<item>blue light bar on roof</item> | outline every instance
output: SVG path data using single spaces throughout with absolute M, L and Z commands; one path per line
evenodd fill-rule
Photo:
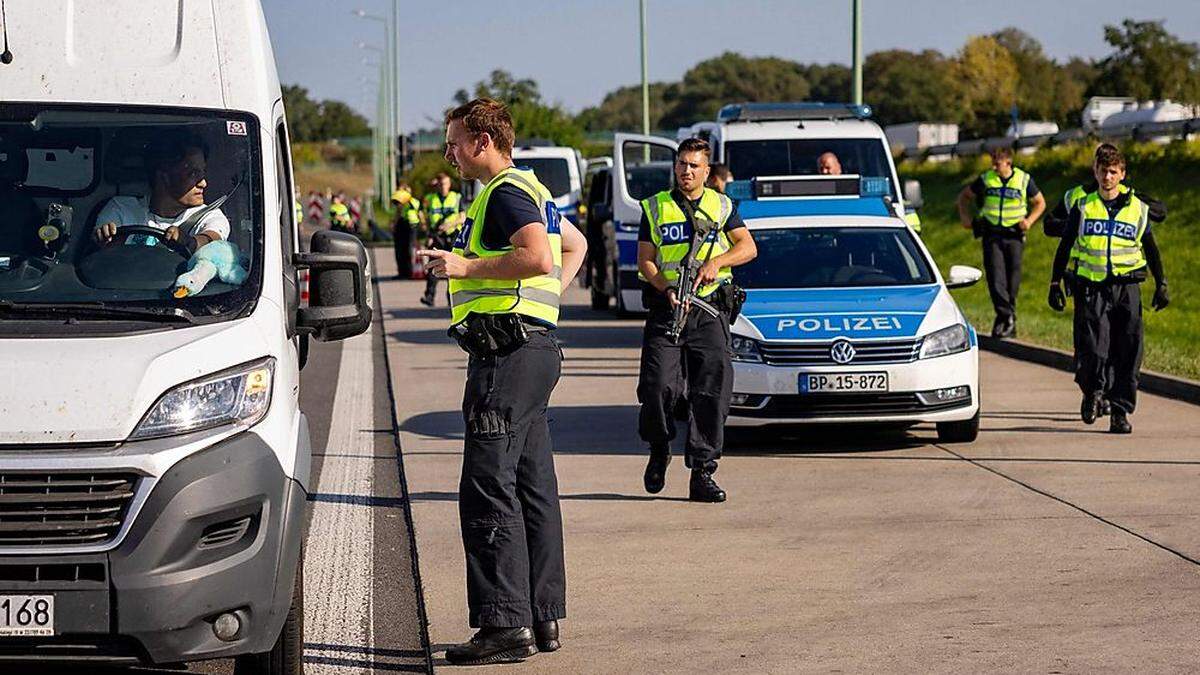
M 739 201 L 785 199 L 883 197 L 888 199 L 891 195 L 891 183 L 888 177 L 852 175 L 761 176 L 753 179 L 733 181 L 726 185 L 726 195 Z
M 726 105 L 718 111 L 717 122 L 784 121 L 847 119 L 868 119 L 873 111 L 869 105 L 861 104 L 816 102 L 786 102 L 782 103 L 739 103 Z
M 784 217 L 825 216 L 877 216 L 884 217 L 893 215 L 885 201 L 878 198 L 812 198 L 808 199 L 791 199 L 739 202 L 738 214 L 745 220 L 760 218 Z

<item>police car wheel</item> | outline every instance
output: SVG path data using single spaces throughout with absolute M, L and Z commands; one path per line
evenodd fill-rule
M 939 442 L 948 443 L 967 443 L 974 442 L 978 436 L 980 417 L 978 410 L 973 417 L 967 420 L 937 423 L 937 430 Z

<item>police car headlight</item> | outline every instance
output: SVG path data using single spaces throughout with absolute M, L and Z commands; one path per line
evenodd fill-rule
M 921 359 L 937 357 L 956 353 L 968 350 L 970 346 L 967 328 L 960 323 L 940 330 L 923 337 L 922 343 L 919 355 Z
M 231 423 L 249 427 L 261 420 L 270 406 L 275 358 L 266 358 L 180 385 L 162 395 L 140 422 L 130 437 L 134 439 L 153 438 L 187 433 Z
M 749 338 L 734 335 L 731 339 L 731 346 L 734 360 L 748 362 L 763 362 L 757 341 Z

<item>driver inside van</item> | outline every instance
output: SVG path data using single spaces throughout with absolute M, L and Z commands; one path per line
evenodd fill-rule
M 148 149 L 146 162 L 151 188 L 150 199 L 121 195 L 113 196 L 98 214 L 94 236 L 103 245 L 112 244 L 118 237 L 120 227 L 133 225 L 148 226 L 162 232 L 164 240 L 178 242 L 193 253 L 207 243 L 229 238 L 230 222 L 219 207 L 219 203 L 205 204 L 205 197 L 208 147 L 198 135 L 176 133 L 156 142 Z M 154 238 L 145 234 L 128 234 L 124 238 L 126 244 L 155 245 Z

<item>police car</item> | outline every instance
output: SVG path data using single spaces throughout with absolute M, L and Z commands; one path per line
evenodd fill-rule
M 747 300 L 731 331 L 735 376 L 729 428 L 788 423 L 936 423 L 941 442 L 971 442 L 978 436 L 980 402 L 977 337 L 948 290 L 972 285 L 983 275 L 977 268 L 954 266 L 944 280 L 926 248 L 887 199 L 888 180 L 856 176 L 763 177 L 729 184 L 728 195 L 740 200 L 739 211 L 757 242 L 758 259 L 735 270 L 735 281 L 747 290 Z

